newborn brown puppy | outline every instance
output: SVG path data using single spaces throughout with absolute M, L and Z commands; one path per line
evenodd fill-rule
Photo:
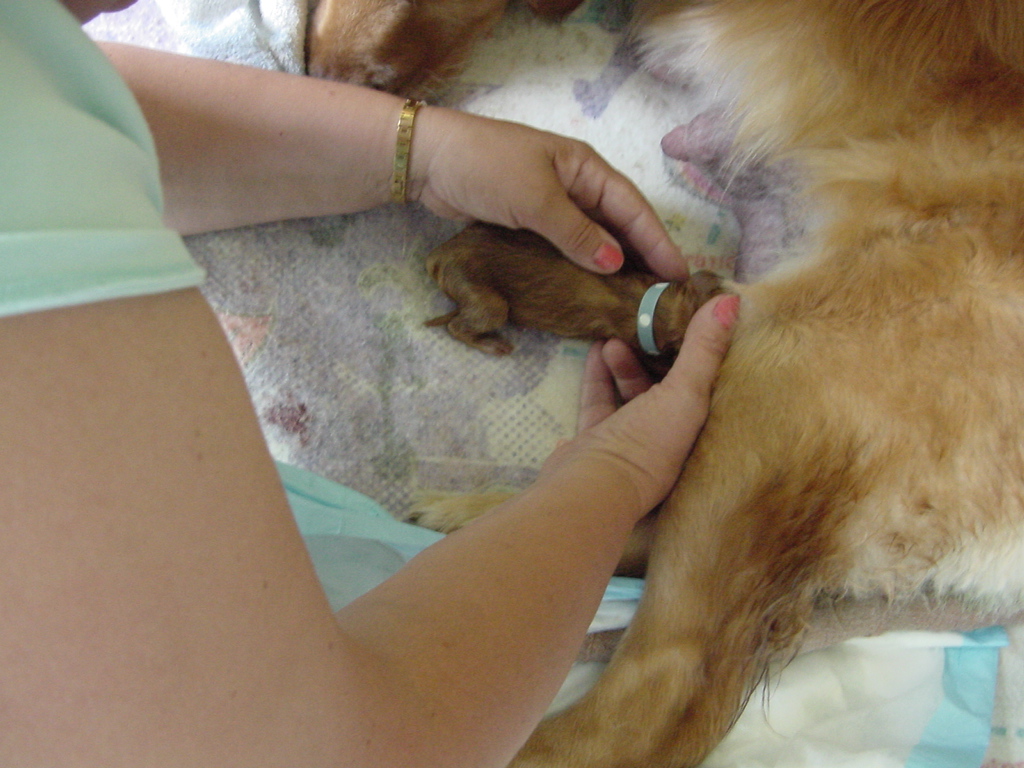
M 722 291 L 721 278 L 708 271 L 695 272 L 687 281 L 669 283 L 660 295 L 650 294 L 642 314 L 639 309 L 646 293 L 659 282 L 656 276 L 628 264 L 618 273 L 603 276 L 585 270 L 569 261 L 546 240 L 528 230 L 514 230 L 479 223 L 472 225 L 428 254 L 426 265 L 430 275 L 457 306 L 453 311 L 426 322 L 431 326 L 445 325 L 453 337 L 477 349 L 495 355 L 506 355 L 514 348 L 498 331 L 508 323 L 578 339 L 595 340 L 619 338 L 641 352 L 642 346 L 637 333 L 646 325 L 653 334 L 653 343 L 661 354 L 653 367 L 671 360 L 677 353 L 686 328 L 696 309 Z

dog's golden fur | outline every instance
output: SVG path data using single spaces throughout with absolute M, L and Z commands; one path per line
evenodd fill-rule
M 645 11 L 641 37 L 651 59 L 661 67 L 696 59 L 716 70 L 735 92 L 741 139 L 755 151 L 797 162 L 818 220 L 796 261 L 751 286 L 733 286 L 743 295 L 741 316 L 716 388 L 711 415 L 675 489 L 662 507 L 647 570 L 647 588 L 637 616 L 596 687 L 573 708 L 543 723 L 516 759 L 515 766 L 678 768 L 696 764 L 719 742 L 769 661 L 793 654 L 815 602 L 823 597 L 882 594 L 897 602 L 916 595 L 957 596 L 974 605 L 1013 607 L 1024 600 L 1024 321 L 1024 4 L 1002 0 L 660 0 Z

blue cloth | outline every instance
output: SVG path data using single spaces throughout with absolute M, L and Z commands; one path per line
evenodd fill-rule
M 279 463 L 278 469 L 294 515 L 308 548 L 315 567 L 334 610 L 359 596 L 395 572 L 414 555 L 442 538 L 442 534 L 397 520 L 372 499 L 349 488 L 293 466 Z M 643 580 L 614 576 L 606 590 L 605 601 L 609 603 L 638 602 L 642 590 Z
M 999 626 L 964 634 L 964 646 L 947 648 L 945 652 L 945 668 L 943 674 L 943 699 L 906 763 L 906 768 L 970 768 L 981 766 L 988 747 L 998 677 L 999 649 L 1009 643 L 1006 632 Z
M 409 558 L 441 538 L 442 534 L 397 521 L 370 498 L 351 489 L 295 467 L 279 464 L 278 469 L 297 523 L 305 541 L 315 568 L 333 610 L 337 610 L 383 581 L 402 567 Z

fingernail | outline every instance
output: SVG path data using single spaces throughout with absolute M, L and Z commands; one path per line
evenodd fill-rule
M 715 318 L 727 329 L 731 329 L 737 320 L 740 304 L 740 295 L 729 294 L 718 300 L 712 311 Z
M 594 257 L 594 263 L 599 269 L 611 272 L 616 271 L 624 264 L 624 256 L 621 250 L 615 246 L 606 242 L 601 245 Z

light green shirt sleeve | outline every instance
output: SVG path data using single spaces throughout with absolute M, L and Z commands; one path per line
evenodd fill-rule
M 159 173 L 152 138 L 134 98 L 104 56 L 81 30 L 72 16 L 55 0 L 4 0 L 0 5 L 0 315 L 4 315 L 195 286 L 203 280 L 203 272 L 190 257 L 180 237 L 163 224 Z

